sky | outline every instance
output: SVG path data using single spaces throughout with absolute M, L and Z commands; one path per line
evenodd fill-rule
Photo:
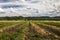
M 0 17 L 11 16 L 19 16 L 30 17 L 33 16 L 31 17 L 35 16 L 34 17 L 47 16 L 52 16 L 50 17 L 55 16 L 60 16 L 60 0 L 0 0 Z

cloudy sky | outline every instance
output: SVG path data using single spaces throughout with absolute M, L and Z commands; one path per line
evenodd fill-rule
M 37 17 L 38 16 L 60 16 L 60 0 L 0 0 L 0 17 L 4 16 L 2 17 L 7 16 L 25 16 L 23 17 L 33 16 Z

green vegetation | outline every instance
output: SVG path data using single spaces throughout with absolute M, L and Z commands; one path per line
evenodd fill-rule
M 24 17 L 20 16 L 10 17 L 6 16 L 8 17 L 0 17 L 0 20 L 51 20 L 49 21 L 53 20 L 57 21 L 58 20 L 59 21 L 60 20 L 60 16 L 56 17 L 51 17 L 47 16 L 37 17 Z
M 17 17 L 19 16 L 14 16 L 16 17 L 0 17 L 0 20 L 25 20 L 25 18 L 21 16 Z
M 28 29 L 26 29 L 26 36 L 27 36 L 25 40 L 42 40 L 42 37 L 41 39 L 40 34 L 36 32 L 32 25 L 29 23 Z
M 0 29 L 6 27 L 14 25 L 20 23 L 18 22 L 0 22 Z
M 49 22 L 45 21 L 34 21 L 36 20 L 32 21 L 28 20 L 30 21 L 22 21 L 8 22 L 0 22 L 0 40 L 60 40 L 60 30 L 59 32 L 60 28 L 59 30 L 60 23 L 56 21 L 57 22 L 50 21 L 52 22 L 47 21 Z M 48 25 L 52 25 L 50 26 L 46 26 Z M 56 27 L 57 28 L 54 27 L 55 25 Z M 2 29 L 5 28 L 6 27 L 6 29 Z M 46 25 L 44 25 L 45 23 Z M 1 33 L 1 31 L 2 31 L 2 32 Z
M 23 40 L 24 38 L 24 33 L 26 26 L 27 28 L 27 23 L 25 21 L 24 24 L 22 23 L 21 22 L 19 26 L 15 26 L 19 28 L 10 29 L 7 31 L 0 33 L 0 40 Z M 26 24 L 25 25 L 25 23 L 26 23 Z M 20 28 L 20 26 L 21 26 L 21 27 Z M 9 30 L 10 30 L 10 31 L 9 32 Z
M 58 22 L 40 22 L 42 23 L 53 26 L 60 27 L 60 23 Z
M 53 20 L 57 21 L 60 21 L 60 17 L 53 17 L 44 16 L 40 17 L 26 17 L 27 20 L 34 20 L 32 21 L 36 20 L 40 20 L 38 21 L 43 20 L 48 20 L 53 21 L 51 20 L 55 21 Z
M 41 35 L 42 39 L 44 40 L 44 39 L 52 40 L 53 39 L 53 40 L 56 40 L 56 39 L 59 40 L 60 39 L 60 37 L 56 35 L 59 35 L 60 34 L 60 31 L 58 31 L 57 29 L 50 28 L 52 27 L 47 26 L 40 23 L 32 22 L 35 23 L 36 27 L 40 27 L 40 32 L 39 29 L 38 30 L 40 34 L 43 34 L 43 35 Z M 55 34 L 55 33 L 57 33 Z M 59 34 L 58 33 L 59 33 Z M 43 37 L 42 36 L 43 36 Z

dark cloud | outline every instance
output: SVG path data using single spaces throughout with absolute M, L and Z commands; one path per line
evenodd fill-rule
M 2 8 L 22 8 L 26 6 L 23 5 L 3 5 Z
M 16 1 L 18 0 L 0 0 L 0 2 L 9 2 Z
M 32 3 L 38 3 L 40 1 L 38 0 L 24 0 L 29 2 Z

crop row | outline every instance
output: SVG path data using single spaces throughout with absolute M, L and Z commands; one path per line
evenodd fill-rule
M 0 40 L 24 40 L 24 33 L 26 26 L 27 28 L 27 23 L 25 22 L 23 23 L 21 25 L 21 23 L 17 25 L 16 26 L 9 29 L 5 30 L 4 31 L 0 33 Z
M 55 27 L 60 27 L 60 23 L 56 22 L 40 22 L 48 25 L 57 26 Z
M 13 25 L 20 23 L 21 22 L 0 22 L 0 29 L 5 28 L 3 27 L 7 27 Z
M 2 32 L 0 32 L 0 40 L 60 40 L 60 30 L 59 32 L 60 28 L 59 30 L 58 27 L 57 27 L 43 23 L 44 22 L 30 22 L 32 21 L 28 22 L 30 21 L 27 21 L 23 22 L 19 22 L 15 24 L 17 25 L 13 24 L 15 26 L 9 26 L 9 29 L 7 26 L 5 30 L 1 29 L 4 31 Z
M 33 26 L 30 22 L 29 24 L 25 31 L 25 40 L 42 40 L 39 33 L 36 31 L 35 26 Z
M 54 31 L 57 29 L 52 29 L 51 27 L 41 24 L 35 23 L 36 26 L 37 24 L 36 28 L 37 26 L 40 27 L 41 30 L 40 31 L 43 35 L 43 39 L 45 35 L 45 39 L 48 40 L 53 40 L 51 39 L 55 40 L 59 40 L 60 39 L 60 35 L 59 37 L 55 32 L 56 32 L 58 31 Z M 44 32 L 41 32 L 42 31 Z M 59 33 L 60 33 L 60 32 L 59 31 Z M 44 35 L 44 33 L 45 33 L 45 34 Z

